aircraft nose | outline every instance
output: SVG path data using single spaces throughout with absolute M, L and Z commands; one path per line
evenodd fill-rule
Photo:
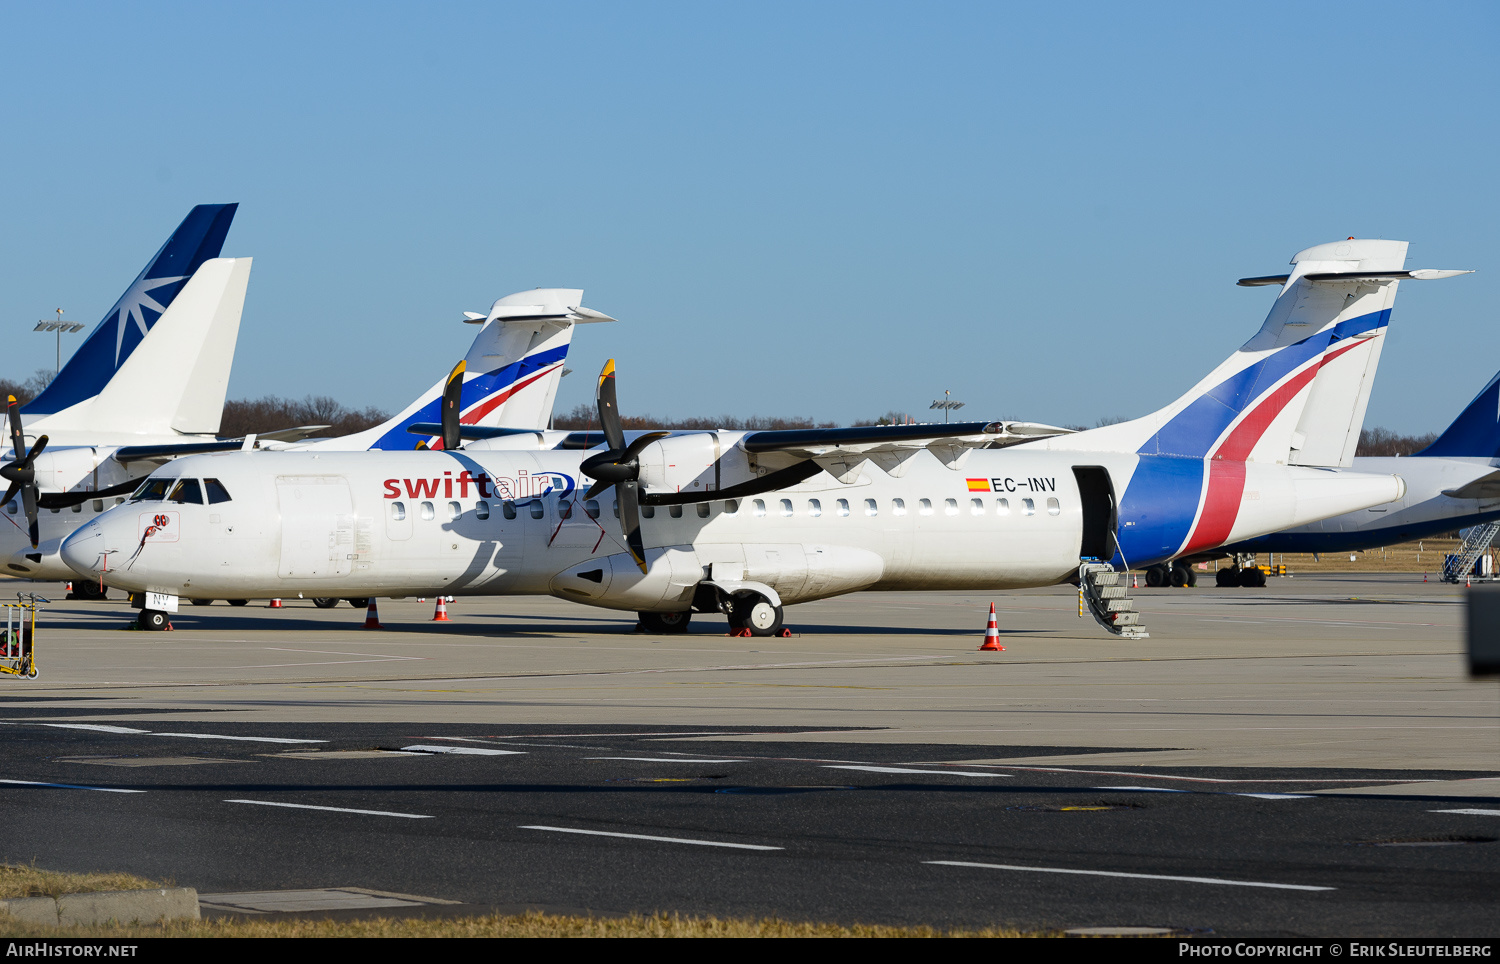
M 105 528 L 100 519 L 95 519 L 76 530 L 62 541 L 60 555 L 65 564 L 81 575 L 93 576 L 100 569 L 107 550 Z

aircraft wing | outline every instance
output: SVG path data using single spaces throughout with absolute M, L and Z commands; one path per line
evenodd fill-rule
M 1067 429 L 1031 422 L 1001 421 L 821 429 L 801 429 L 750 433 L 740 442 L 745 451 L 771 467 L 789 466 L 800 460 L 811 460 L 843 482 L 854 482 L 863 463 L 870 460 L 895 478 L 904 475 L 908 462 L 923 450 L 929 451 L 949 468 L 958 469 L 973 449 L 1004 447 L 1071 432 Z

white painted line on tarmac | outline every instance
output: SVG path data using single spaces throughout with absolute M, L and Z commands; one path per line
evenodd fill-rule
M 41 725 L 57 728 L 76 729 L 90 731 L 127 734 L 144 734 L 150 731 L 140 729 L 117 726 L 98 724 L 45 723 Z
M 601 831 L 538 825 L 522 825 L 519 829 L 524 829 L 643 840 L 662 842 L 760 851 L 777 851 L 785 848 L 774 846 L 743 844 L 683 838 Z
M 1265 793 L 1237 792 L 1223 795 L 1233 795 L 1260 799 L 1277 800 L 1289 800 L 1316 799 L 1311 795 L 1300 794 Z
M 301 804 L 243 799 L 228 799 L 223 802 L 309 810 L 416 819 L 432 819 L 433 815 L 424 815 L 408 813 L 309 805 Z
M 1435 813 L 1446 813 L 1468 815 L 1495 816 L 1500 816 L 1500 809 L 1464 808 L 1466 809 L 1449 809 L 1428 811 Z
M 1251 887 L 1305 891 L 1332 891 L 1333 887 L 1246 881 L 1201 877 L 1134 873 L 1011 865 L 955 861 L 925 861 L 924 863 L 938 865 L 1028 872 L 1096 876 L 1136 879 L 1171 881 L 1229 886 Z
M 435 754 L 476 755 L 525 755 L 526 751 L 521 751 L 466 747 L 434 745 L 413 745 L 400 748 L 404 751 Z
M 148 792 L 142 790 L 111 788 L 30 781 L 6 779 L 0 779 L 0 784 L 5 784 L 86 790 L 103 792 L 126 793 L 143 793 Z
M 302 744 L 325 743 L 330 742 L 326 740 L 264 737 L 176 732 L 159 732 L 151 734 L 156 736 L 255 742 L 282 744 Z
M 591 757 L 583 759 L 590 760 L 608 760 L 665 763 L 688 763 L 711 764 L 737 763 L 743 761 L 739 759 L 710 759 L 675 757 L 633 757 L 612 756 L 608 757 Z
M 825 765 L 824 768 L 898 774 L 931 774 L 976 777 L 997 778 L 1010 778 L 1011 774 L 1005 774 L 975 771 L 901 768 L 866 765 Z
M 1189 793 L 1190 791 L 1172 788 L 1149 787 L 1143 786 L 1110 786 L 1106 787 L 1094 787 L 1089 789 L 1100 790 L 1123 791 L 1152 792 L 1173 793 Z

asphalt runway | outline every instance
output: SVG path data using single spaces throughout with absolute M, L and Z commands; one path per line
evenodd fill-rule
M 790 609 L 790 639 L 729 639 L 722 620 L 699 619 L 686 636 L 636 635 L 630 617 L 543 599 L 459 599 L 449 623 L 431 623 L 432 602 L 382 601 L 383 631 L 360 630 L 364 612 L 288 600 L 287 608 L 184 607 L 171 634 L 132 633 L 124 603 L 53 602 L 41 615 L 37 681 L 2 678 L 0 798 L 13 827 L 0 856 L 62 870 L 126 870 L 219 894 L 354 887 L 481 907 L 780 916 L 794 919 L 1035 928 L 1148 926 L 1215 936 L 1491 936 L 1500 881 L 1500 686 L 1462 677 L 1462 590 L 1400 575 L 1277 579 L 1266 590 L 1140 590 L 1150 640 L 1118 641 L 1078 615 L 1069 589 L 999 594 L 861 594 Z M 990 601 L 999 611 L 1005 653 L 976 653 Z

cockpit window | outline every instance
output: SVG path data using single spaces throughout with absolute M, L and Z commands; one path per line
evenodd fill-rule
M 165 497 L 169 486 L 178 480 L 174 478 L 159 479 L 155 478 L 148 478 L 136 491 L 131 497 L 130 502 L 161 502 Z
M 203 504 L 202 490 L 198 480 L 194 479 L 181 479 L 173 489 L 168 501 L 185 504 Z
M 231 501 L 231 497 L 219 480 L 215 479 L 204 479 L 204 485 L 206 490 L 207 498 L 209 504 L 216 504 Z

